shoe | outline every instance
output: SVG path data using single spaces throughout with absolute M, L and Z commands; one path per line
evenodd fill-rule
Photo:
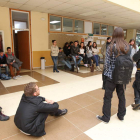
M 1 110 L 0 113 L 0 121 L 5 121 L 9 120 L 10 117 L 3 114 Z
M 60 116 L 64 115 L 69 111 L 66 109 L 62 109 L 62 111 L 61 109 L 62 113 L 58 115 Z
M 133 110 L 139 110 L 140 108 L 140 104 L 134 104 L 133 106 Z
M 86 64 L 83 65 L 86 67 L 88 67 L 88 65 Z
M 77 66 L 78 71 L 79 71 L 79 67 Z
M 18 75 L 15 77 L 20 78 L 23 76 Z
M 121 117 L 117 116 L 119 120 L 123 121 L 124 119 L 124 117 Z
M 97 115 L 96 118 L 101 121 L 105 123 L 109 123 L 105 121 L 102 119 L 102 116 Z
M 15 80 L 17 80 L 17 77 L 15 76 L 12 78 Z
M 96 68 L 97 71 L 102 71 L 98 65 Z
M 57 73 L 60 73 L 58 72 L 60 71 L 56 70 Z
M 136 104 L 131 104 L 132 107 L 136 106 L 134 105 Z

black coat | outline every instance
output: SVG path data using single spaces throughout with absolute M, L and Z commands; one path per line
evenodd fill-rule
M 69 49 L 70 48 L 66 46 L 62 48 L 64 49 L 63 50 L 66 55 L 67 56 L 71 54 L 71 48 Z
M 18 108 L 14 119 L 15 124 L 18 128 L 24 132 L 32 135 L 33 136 L 42 136 L 46 134 L 44 130 L 45 126 L 45 121 L 47 117 L 47 115 L 51 112 L 55 112 L 57 111 L 59 106 L 58 105 L 57 103 L 51 104 L 44 103 L 43 101 L 45 101 L 45 98 L 38 96 L 37 98 L 36 96 L 30 97 L 26 97 L 24 93 L 23 95 Z
M 137 61 L 137 68 L 140 68 L 140 48 L 138 52 L 134 54 L 133 59 L 136 63 Z
M 5 54 L 4 54 L 2 58 L 0 55 L 0 64 L 7 64 L 7 62 Z
M 71 55 L 75 56 L 78 55 L 79 55 L 80 49 L 77 45 L 77 47 L 73 46 L 71 48 Z

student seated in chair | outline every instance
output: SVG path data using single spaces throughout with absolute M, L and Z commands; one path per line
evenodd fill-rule
M 1 76 L 1 68 L 5 68 L 6 74 L 8 77 L 8 67 L 6 57 L 2 50 L 0 50 L 0 78 Z
M 72 67 L 70 61 L 66 60 L 66 54 L 65 56 L 64 52 L 61 51 L 63 50 L 59 47 L 58 61 L 63 63 L 64 64 L 72 71 L 74 71 L 74 67 Z
M 10 73 L 13 79 L 18 79 L 16 78 L 23 77 L 19 75 L 21 67 L 21 66 L 23 62 L 22 62 L 18 59 L 16 57 L 14 54 L 14 53 L 11 52 L 11 48 L 9 47 L 7 47 L 7 54 L 6 52 L 7 63 L 9 67 L 10 71 Z M 16 77 L 13 71 L 13 67 L 16 68 L 17 72 Z
M 19 128 L 21 132 L 27 135 L 37 136 L 37 137 L 45 135 L 46 133 L 44 129 L 45 129 L 45 122 L 49 114 L 53 116 L 59 116 L 63 115 L 67 113 L 67 109 L 60 110 L 59 107 L 58 103 L 55 102 L 51 100 L 46 99 L 40 96 L 40 91 L 38 86 L 34 82 L 30 82 L 32 83 L 27 84 L 24 90 L 24 93 L 22 97 L 18 108 L 14 119 L 15 125 Z M 48 103 L 44 103 L 45 100 Z M 58 129 L 60 128 L 55 128 Z

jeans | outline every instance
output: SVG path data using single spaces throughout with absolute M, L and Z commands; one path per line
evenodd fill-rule
M 94 55 L 95 61 L 96 62 L 96 66 L 99 66 L 99 61 L 98 63 L 99 57 L 98 55 Z
M 8 66 L 4 67 L 0 67 L 0 76 L 1 74 L 1 68 L 5 68 L 6 74 L 7 76 L 9 72 L 8 71 Z
M 54 64 L 53 71 L 58 71 L 57 68 L 57 66 L 58 56 L 52 56 L 52 59 Z
M 80 54 L 80 55 L 83 59 L 83 63 L 86 64 L 87 64 L 87 58 L 86 54 L 84 55 L 85 54 Z
M 124 89 L 123 85 L 119 84 L 114 84 L 111 79 L 107 78 L 105 88 L 104 102 L 103 107 L 103 115 L 102 119 L 107 122 L 109 122 L 111 115 L 111 101 L 113 92 L 115 89 L 116 88 L 117 95 L 119 100 L 118 111 L 117 115 L 119 118 L 123 118 L 125 116 L 126 112 L 126 108 L 125 106 L 126 102 L 125 98 Z
M 71 70 L 72 68 L 70 61 L 66 60 L 65 62 L 64 58 L 61 62 L 64 64 Z
M 76 68 L 78 65 L 79 65 L 83 58 L 81 56 L 77 56 L 77 58 L 79 58 L 78 62 L 76 62 L 76 56 L 73 56 L 72 54 L 72 58 L 74 62 Z
M 135 104 L 140 104 L 140 72 L 137 72 L 135 76 L 136 78 L 134 79 L 136 79 L 133 84 L 134 92 L 135 100 Z
M 92 61 L 91 61 L 92 59 L 94 63 L 95 61 L 95 59 L 93 55 L 92 57 L 90 57 L 88 58 L 88 62 L 90 65 L 91 67 L 92 65 Z

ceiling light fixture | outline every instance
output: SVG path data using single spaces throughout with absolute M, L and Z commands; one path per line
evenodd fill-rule
M 60 23 L 60 21 L 51 21 L 50 24 Z

